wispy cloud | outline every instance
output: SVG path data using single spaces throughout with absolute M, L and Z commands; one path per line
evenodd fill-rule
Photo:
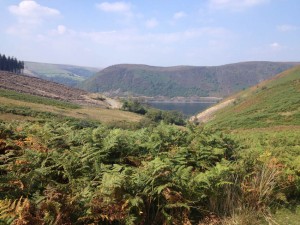
M 185 12 L 181 11 L 177 12 L 173 15 L 173 19 L 175 20 L 178 20 L 183 18 L 187 16 Z
M 221 38 L 219 37 L 225 38 L 230 36 L 230 32 L 224 28 L 214 27 L 206 27 L 200 28 L 186 30 L 181 32 L 157 33 L 153 33 L 143 34 L 139 33 L 134 30 L 115 31 L 97 32 L 78 32 L 78 35 L 82 37 L 88 38 L 98 43 L 116 45 L 117 42 L 121 45 L 131 43 L 139 43 L 144 44 L 151 43 L 170 44 L 183 41 L 200 38 L 208 38 L 206 39 L 215 38 Z
M 284 24 L 277 26 L 277 30 L 281 32 L 285 32 L 294 31 L 299 29 L 299 27 L 293 25 L 287 24 Z
M 96 7 L 102 11 L 106 12 L 123 13 L 129 13 L 131 10 L 131 4 L 123 2 L 115 2 L 111 3 L 107 2 L 101 2 L 103 3 L 96 4 Z
M 157 19 L 156 18 L 152 18 L 148 20 L 147 20 L 145 24 L 147 28 L 153 28 L 157 27 L 159 23 Z
M 270 0 L 209 0 L 209 5 L 211 9 L 223 9 L 235 11 L 242 11 L 248 8 L 249 8 L 263 4 L 272 1 Z

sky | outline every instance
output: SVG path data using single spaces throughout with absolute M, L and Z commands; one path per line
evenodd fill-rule
M 300 0 L 143 0 L 116 1 L 86 0 L 0 0 L 0 53 L 16 57 L 21 60 L 28 61 L 78 65 L 102 68 L 115 64 L 126 63 L 144 64 L 158 66 L 170 66 L 183 65 L 206 66 L 218 65 L 246 61 L 300 61 Z

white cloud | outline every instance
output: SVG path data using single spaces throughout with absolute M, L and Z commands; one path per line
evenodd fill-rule
M 59 25 L 57 28 L 58 35 L 59 34 L 64 34 L 66 31 L 67 30 L 65 26 L 63 25 Z
M 276 50 L 274 49 L 278 49 L 282 47 L 278 42 L 274 42 L 269 45 L 272 49 Z
M 173 19 L 176 20 L 180 19 L 184 17 L 186 17 L 186 13 L 182 11 L 178 12 L 177 12 L 173 15 Z
M 17 5 L 12 5 L 8 7 L 9 12 L 17 18 L 17 23 L 13 24 L 8 28 L 7 27 L 6 31 L 8 34 L 25 36 L 30 36 L 32 33 L 34 31 L 42 24 L 45 19 L 49 19 L 51 17 L 59 16 L 60 12 L 56 9 L 50 8 L 39 4 L 35 1 L 31 0 L 23 0 Z
M 127 13 L 131 11 L 131 5 L 129 3 L 121 2 L 117 2 L 111 3 L 107 2 L 103 2 L 103 3 L 96 4 L 97 8 L 103 11 L 108 12 L 123 13 Z
M 236 11 L 240 11 L 256 6 L 269 2 L 271 0 L 209 0 L 209 5 L 211 9 L 226 9 Z
M 149 28 L 156 28 L 154 27 L 158 26 L 159 23 L 158 23 L 157 19 L 153 18 L 146 21 L 146 27 Z
M 58 25 L 55 29 L 51 30 L 48 32 L 50 35 L 55 35 L 53 36 L 68 34 L 72 33 L 71 30 L 67 29 L 67 27 L 63 25 Z
M 286 24 L 281 25 L 277 26 L 277 30 L 281 32 L 285 32 L 298 30 L 299 28 L 299 27 L 292 25 Z
M 58 10 L 44 6 L 43 6 L 32 0 L 23 0 L 17 5 L 12 5 L 8 8 L 10 12 L 14 15 L 16 15 L 21 23 L 31 23 L 33 24 L 40 23 L 43 17 L 56 16 L 61 14 Z

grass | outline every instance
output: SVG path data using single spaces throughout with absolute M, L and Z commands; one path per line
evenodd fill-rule
M 42 115 L 43 118 L 51 117 L 51 115 L 63 117 L 69 117 L 79 119 L 91 120 L 98 121 L 105 123 L 111 123 L 124 121 L 131 122 L 139 122 L 143 117 L 134 113 L 117 110 L 92 107 L 87 106 L 83 106 L 79 108 L 65 108 L 59 107 L 55 105 L 48 105 L 39 103 L 27 102 L 20 100 L 11 99 L 6 97 L 0 97 L 1 107 L 0 118 L 9 118 L 10 120 L 15 119 L 15 115 L 30 117 L 33 117 L 31 112 L 35 112 L 33 115 Z M 16 118 L 20 119 L 20 117 Z
M 235 99 L 234 104 L 226 107 L 217 112 L 214 119 L 206 124 L 207 127 L 211 127 L 225 131 L 235 140 L 241 144 L 241 149 L 236 153 L 246 161 L 250 161 L 255 162 L 261 155 L 270 155 L 287 168 L 293 168 L 290 170 L 286 170 L 284 176 L 297 177 L 300 170 L 300 87 L 300 68 L 299 66 L 282 73 L 271 79 L 237 94 L 230 98 Z M 279 224 L 287 224 L 294 225 L 299 224 L 300 218 L 300 208 L 299 197 L 295 196 L 294 203 L 296 205 L 293 209 L 285 208 L 286 203 L 282 203 L 282 208 L 273 205 L 272 219 Z M 286 194 L 293 195 L 295 187 L 291 186 L 286 189 Z M 244 214 L 239 217 L 233 218 L 232 217 L 229 224 L 246 224 L 245 222 L 233 223 L 233 219 L 239 219 L 244 218 Z M 262 221 L 257 224 L 267 224 Z
M 215 119 L 207 124 L 210 126 L 230 129 L 245 128 L 272 127 L 282 125 L 291 126 L 295 125 L 300 126 L 300 67 L 296 67 L 277 76 L 269 81 L 261 83 L 261 84 L 246 90 L 234 96 L 235 100 L 234 104 L 223 109 L 217 112 Z
M 245 129 L 237 129 L 229 131 L 229 136 L 236 141 L 241 144 L 240 149 L 237 153 L 239 157 L 249 162 L 259 159 L 265 155 L 269 155 L 275 158 L 285 167 L 290 168 L 294 168 L 295 171 L 300 171 L 300 126 L 278 126 L 276 127 Z M 270 220 L 277 222 L 270 224 L 289 225 L 298 225 L 300 220 L 300 204 L 299 199 L 293 199 L 295 206 L 292 208 L 286 208 L 286 203 L 282 202 L 282 206 L 278 207 L 278 205 L 272 205 L 271 215 Z M 268 224 L 264 218 L 255 217 L 255 212 L 249 212 L 242 210 L 240 214 L 234 215 L 230 218 L 224 221 L 224 224 L 238 224 L 243 225 L 264 224 Z M 294 172 L 287 169 L 283 175 L 284 176 L 295 176 Z M 293 187 L 287 187 L 286 193 L 293 193 Z
M 21 101 L 31 103 L 36 103 L 45 105 L 58 107 L 60 108 L 77 109 L 81 108 L 81 106 L 73 103 L 57 100 L 39 96 L 31 95 L 32 94 L 20 93 L 15 91 L 3 89 L 0 89 L 0 97 L 4 97 L 7 98 Z
M 10 113 L 0 113 L 0 122 L 1 120 L 4 121 L 26 121 L 24 120 L 28 121 L 32 121 L 36 120 L 36 118 L 29 116 L 18 115 Z
M 250 129 L 244 130 L 240 129 L 231 131 L 230 135 L 236 140 L 240 143 L 242 143 L 244 149 L 262 151 L 269 151 L 275 155 L 288 156 L 288 153 L 292 155 L 289 157 L 298 157 L 300 150 L 300 126 L 293 126 L 295 127 L 287 126 L 282 126 L 273 128 Z
M 300 221 L 300 206 L 298 206 L 292 209 L 284 208 L 277 211 L 274 215 L 274 219 L 277 223 L 281 225 L 281 224 L 288 225 L 299 225 Z

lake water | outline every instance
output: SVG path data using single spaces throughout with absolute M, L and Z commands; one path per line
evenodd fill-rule
M 188 116 L 192 116 L 198 113 L 203 111 L 209 107 L 215 104 L 216 103 L 171 103 L 153 102 L 148 102 L 149 105 L 155 108 L 163 110 L 176 110 L 181 112 L 185 115 Z

